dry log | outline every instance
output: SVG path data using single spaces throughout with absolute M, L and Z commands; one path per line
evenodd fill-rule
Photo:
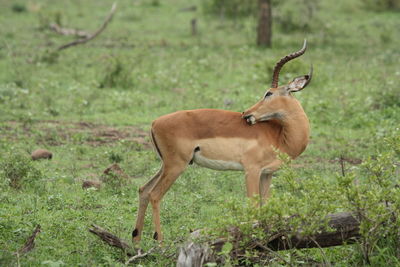
M 244 255 L 244 250 L 253 249 L 266 254 L 272 251 L 285 250 L 294 248 L 298 249 L 307 248 L 321 248 L 353 243 L 358 240 L 360 236 L 359 229 L 360 222 L 349 212 L 343 212 L 328 215 L 328 224 L 334 231 L 324 231 L 308 236 L 304 236 L 300 233 L 294 233 L 290 231 L 286 231 L 282 233 L 277 233 L 268 240 L 254 240 L 254 242 L 245 244 L 241 248 L 240 246 L 243 235 L 238 228 L 229 229 L 232 235 L 230 242 L 235 244 L 240 247 L 234 247 L 237 252 Z M 195 244 L 191 242 L 181 249 L 178 259 L 177 266 L 181 267 L 192 266 L 202 266 L 200 265 L 189 265 L 193 263 L 200 262 L 218 261 L 218 255 L 227 240 L 222 238 L 217 240 L 209 242 L 208 244 Z M 199 231 L 193 232 L 198 238 Z M 259 224 L 254 227 L 260 227 Z M 209 249 L 211 246 L 212 250 Z
M 329 232 L 324 231 L 320 233 L 316 234 L 312 236 L 303 236 L 299 234 L 294 235 L 289 239 L 282 235 L 278 236 L 272 240 L 267 243 L 269 247 L 274 250 L 284 250 L 294 248 L 300 249 L 305 248 L 328 247 L 342 245 L 346 243 L 354 243 L 360 236 L 359 232 L 359 228 L 360 222 L 349 212 L 342 212 L 328 215 L 329 222 L 328 223 L 331 228 L 335 229 L 335 231 Z
M 84 37 L 86 38 L 79 39 L 63 45 L 59 47 L 58 48 L 59 51 L 67 48 L 81 44 L 83 44 L 93 39 L 99 35 L 107 26 L 108 24 L 111 20 L 115 12 L 116 8 L 116 3 L 114 3 L 109 14 L 106 18 L 102 25 L 93 33 L 88 36 Z
M 23 247 L 20 248 L 17 253 L 19 254 L 17 255 L 23 255 L 27 253 L 32 250 L 35 246 L 35 242 L 34 242 L 36 237 L 41 230 L 41 226 L 39 225 L 38 224 L 29 238 L 28 238 Z

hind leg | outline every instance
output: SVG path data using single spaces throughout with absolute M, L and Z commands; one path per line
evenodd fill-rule
M 169 165 L 165 164 L 161 175 L 152 188 L 149 193 L 149 197 L 152 207 L 153 222 L 155 228 L 154 239 L 161 241 L 163 238 L 161 231 L 160 216 L 160 204 L 162 199 L 165 194 L 180 175 L 185 169 L 188 164 L 188 162 L 184 160 L 177 158 L 171 160 Z
M 132 237 L 134 242 L 139 242 L 141 238 L 141 234 L 143 229 L 145 215 L 149 201 L 149 192 L 159 178 L 163 170 L 163 166 L 144 186 L 139 189 L 139 206 L 135 228 L 132 233 Z

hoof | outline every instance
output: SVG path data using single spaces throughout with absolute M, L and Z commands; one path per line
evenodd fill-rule
M 153 239 L 158 240 L 158 234 L 156 231 L 153 236 Z
M 132 238 L 134 238 L 138 236 L 139 234 L 139 232 L 137 228 L 135 228 L 132 232 Z

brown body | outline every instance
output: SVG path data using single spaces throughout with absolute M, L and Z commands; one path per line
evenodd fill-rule
M 285 153 L 294 158 L 300 155 L 305 149 L 308 143 L 309 133 L 309 124 L 308 119 L 301 105 L 291 94 L 304 88 L 311 79 L 311 74 L 296 78 L 286 86 L 277 87 L 277 76 L 275 72 L 273 86 L 268 90 L 263 99 L 243 113 L 213 109 L 204 109 L 180 111 L 162 116 L 153 122 L 151 130 L 151 137 L 155 148 L 162 161 L 162 167 L 154 177 L 139 190 L 139 209 L 135 228 L 132 234 L 134 241 L 139 241 L 142 233 L 145 213 L 150 201 L 152 205 L 153 220 L 155 227 L 154 239 L 162 240 L 160 221 L 160 205 L 162 198 L 174 182 L 190 163 L 195 163 L 204 167 L 220 170 L 244 170 L 246 178 L 247 197 L 252 197 L 258 195 L 261 199 L 260 204 L 267 199 L 272 175 L 279 167 L 281 163 L 277 156 L 278 151 Z M 305 44 L 302 50 L 286 57 L 277 64 L 279 70 L 284 63 L 305 52 Z
M 163 159 L 165 154 L 173 153 L 183 161 L 187 163 L 194 159 L 196 152 L 211 160 L 218 160 L 238 163 L 244 166 L 250 164 L 262 169 L 269 166 L 275 157 L 274 149 L 278 149 L 294 158 L 303 152 L 308 142 L 309 130 L 308 120 L 300 105 L 296 102 L 296 109 L 283 120 L 272 120 L 250 125 L 243 119 L 241 113 L 223 110 L 211 109 L 205 109 L 181 111 L 162 116 L 153 122 L 152 127 L 153 138 Z M 293 97 L 292 101 L 298 102 Z M 252 160 L 249 164 L 247 159 Z

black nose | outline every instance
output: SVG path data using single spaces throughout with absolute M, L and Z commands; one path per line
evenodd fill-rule
M 242 119 L 246 119 L 246 120 L 250 118 L 252 115 L 247 115 L 242 117 L 244 118 Z

